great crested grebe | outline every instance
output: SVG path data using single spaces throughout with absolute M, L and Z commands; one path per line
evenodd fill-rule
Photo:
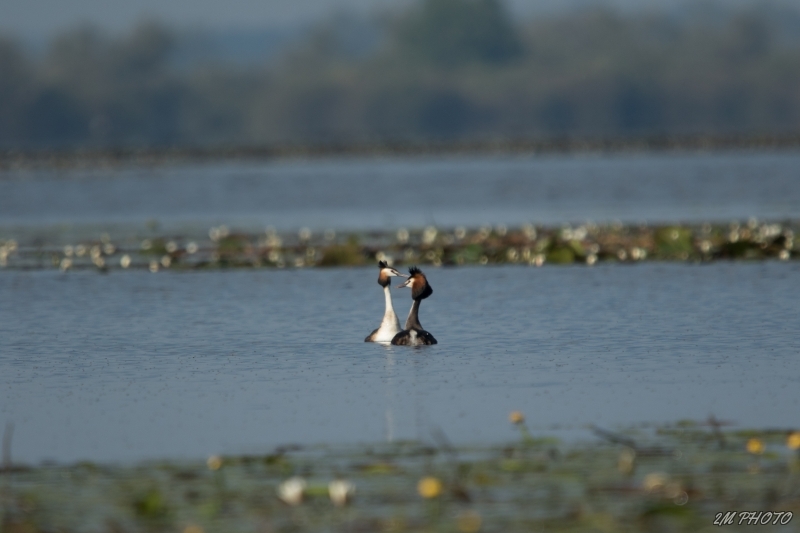
M 412 267 L 408 270 L 410 275 L 406 282 L 398 287 L 409 287 L 412 292 L 413 303 L 403 331 L 397 333 L 391 341 L 391 344 L 395 345 L 416 346 L 437 344 L 437 340 L 428 332 L 423 329 L 419 321 L 418 314 L 421 301 L 431 295 L 433 291 L 429 284 L 425 275 L 416 267 Z
M 389 343 L 400 330 L 399 321 L 393 308 L 390 290 L 390 277 L 407 277 L 393 268 L 389 267 L 386 262 L 380 260 L 379 265 L 380 270 L 379 273 L 378 283 L 383 287 L 385 296 L 385 312 L 381 325 L 365 338 L 365 342 L 378 342 Z

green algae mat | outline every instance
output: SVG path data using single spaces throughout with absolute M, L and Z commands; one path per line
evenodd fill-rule
M 641 426 L 614 433 L 593 427 L 595 437 L 580 443 L 563 443 L 552 437 L 531 435 L 519 413 L 511 416 L 520 431 L 519 439 L 502 445 L 452 446 L 443 434 L 434 432 L 431 443 L 399 442 L 351 446 L 287 446 L 261 456 L 213 456 L 203 461 L 160 461 L 124 466 L 85 463 L 28 467 L 7 463 L 0 475 L 0 523 L 3 533 L 66 532 L 418 532 L 511 532 L 520 531 L 609 532 L 712 531 L 720 527 L 761 531 L 800 531 L 800 433 L 787 430 L 731 431 L 715 421 L 654 427 Z

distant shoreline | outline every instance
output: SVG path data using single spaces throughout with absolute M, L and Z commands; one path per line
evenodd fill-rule
M 788 135 L 725 136 L 683 136 L 679 137 L 651 136 L 632 138 L 609 138 L 605 139 L 579 138 L 521 139 L 460 141 L 400 141 L 345 143 L 330 142 L 311 144 L 274 144 L 206 147 L 131 147 L 21 150 L 0 150 L 0 172 L 36 168 L 83 168 L 134 165 L 158 166 L 185 163 L 198 163 L 240 160 L 262 161 L 266 160 L 335 157 L 423 156 L 428 155 L 478 155 L 616 153 L 677 152 L 747 150 L 790 150 L 800 148 L 800 133 Z

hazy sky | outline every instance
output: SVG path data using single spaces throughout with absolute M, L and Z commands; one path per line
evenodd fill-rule
M 322 18 L 336 10 L 350 10 L 362 12 L 399 8 L 414 1 L 412 0 L 157 0 L 0 0 L 0 32 L 27 39 L 40 39 L 49 37 L 59 31 L 89 22 L 111 31 L 126 30 L 143 18 L 154 18 L 184 28 L 198 27 L 212 29 L 262 28 L 306 23 Z M 601 3 L 622 7 L 666 7 L 692 0 L 506 0 L 512 9 L 519 13 Z M 726 0 L 731 3 L 754 0 Z M 800 0 L 785 0 L 794 3 Z

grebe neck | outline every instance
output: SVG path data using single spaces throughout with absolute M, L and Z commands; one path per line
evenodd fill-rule
M 409 330 L 414 329 L 419 330 L 423 329 L 419 321 L 418 315 L 421 299 L 414 299 L 407 319 L 405 325 L 404 329 Z
M 399 322 L 395 313 L 393 306 L 392 298 L 389 285 L 384 287 L 385 301 L 385 312 L 383 320 L 384 323 L 397 323 Z

